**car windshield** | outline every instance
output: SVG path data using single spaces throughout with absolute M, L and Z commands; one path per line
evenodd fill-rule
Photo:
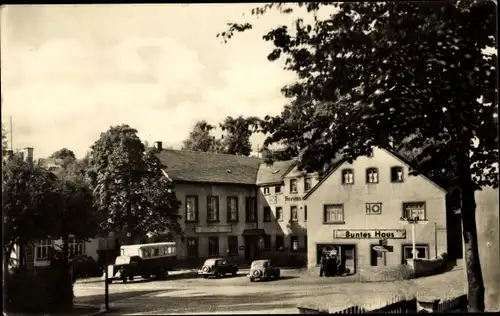
M 204 264 L 204 266 L 211 266 L 215 265 L 216 260 L 214 259 L 207 259 Z
M 269 265 L 269 261 L 255 261 L 252 263 L 252 267 L 268 267 Z
M 128 256 L 120 256 L 116 258 L 115 263 L 117 265 L 124 264 L 128 264 L 130 263 L 130 259 L 132 259 Z

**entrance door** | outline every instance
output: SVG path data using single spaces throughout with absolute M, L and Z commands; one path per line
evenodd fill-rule
M 259 256 L 258 238 L 255 236 L 246 236 L 245 239 L 245 258 L 246 260 L 252 262 L 250 261 L 258 260 Z
M 375 246 L 379 246 L 376 244 L 372 244 L 371 246 L 370 244 L 371 252 L 371 265 L 374 266 L 385 266 L 386 264 L 386 254 L 385 252 L 377 251 L 372 248 Z

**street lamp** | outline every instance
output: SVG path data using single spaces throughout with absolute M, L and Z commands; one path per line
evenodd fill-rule
M 428 222 L 426 221 L 420 221 L 420 218 L 417 216 L 413 218 L 403 217 L 401 217 L 399 222 L 403 224 L 411 224 L 411 229 L 412 249 L 412 258 L 413 260 L 417 259 L 416 244 L 416 237 L 415 226 L 418 224 L 425 224 Z

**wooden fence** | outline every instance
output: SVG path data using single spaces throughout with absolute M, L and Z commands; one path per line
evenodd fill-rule
M 396 299 L 384 306 L 379 308 L 373 309 L 358 306 L 354 306 L 338 311 L 332 313 L 334 314 L 353 314 L 376 313 L 402 314 L 422 312 L 440 312 L 438 313 L 447 312 L 465 311 L 467 308 L 467 295 L 461 295 L 461 296 L 445 300 L 439 301 L 429 310 L 418 310 L 418 301 L 416 298 L 412 299 Z M 321 311 L 305 308 L 299 308 L 299 314 L 329 314 L 325 311 Z

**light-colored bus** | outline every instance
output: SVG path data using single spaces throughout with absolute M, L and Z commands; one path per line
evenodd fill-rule
M 168 275 L 168 270 L 171 270 L 177 261 L 176 242 L 161 242 L 159 243 L 153 243 L 121 246 L 120 255 L 116 259 L 114 265 L 108 266 L 108 281 L 110 284 L 114 280 L 121 280 L 125 283 L 128 280 L 133 280 L 135 276 L 140 276 L 144 279 L 148 279 L 152 278 L 163 279 Z

